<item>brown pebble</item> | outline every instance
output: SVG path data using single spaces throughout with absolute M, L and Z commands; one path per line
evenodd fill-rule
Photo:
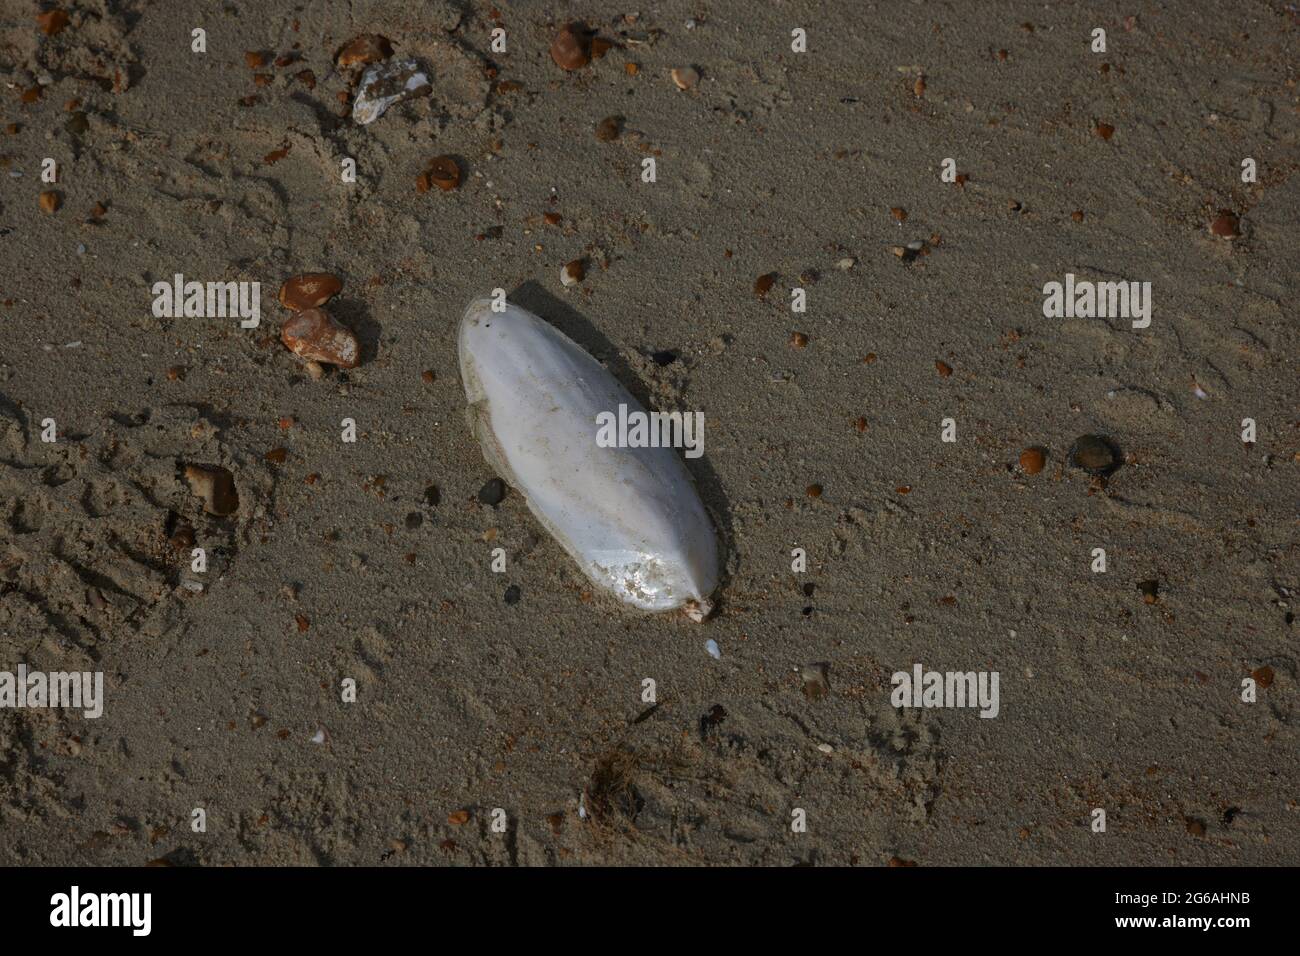
M 1262 690 L 1270 687 L 1274 680 L 1274 671 L 1270 666 L 1264 665 L 1252 671 L 1251 676 Z
M 41 209 L 46 213 L 51 214 L 57 211 L 61 205 L 61 195 L 56 191 L 48 190 L 40 192 L 38 201 Z
M 295 74 L 295 78 L 309 90 L 314 89 L 316 84 L 315 74 L 312 70 L 308 69 Z
M 809 341 L 809 337 L 804 333 L 795 331 L 790 335 L 789 343 L 792 347 L 801 349 L 806 347 Z
M 754 285 L 754 291 L 756 296 L 761 299 L 765 299 L 768 293 L 772 287 L 777 277 L 777 273 L 770 273 L 759 276 Z
M 294 417 L 290 416 L 283 416 L 278 419 L 278 427 L 282 430 L 289 430 L 295 423 Z
M 863 364 L 873 364 L 877 361 L 877 357 L 876 353 L 872 352 L 864 356 L 862 360 Z
M 186 370 L 183 366 L 172 366 L 166 370 L 166 378 L 170 381 L 184 381 Z
M 448 815 L 447 820 L 450 825 L 458 826 L 463 825 L 468 822 L 470 818 L 470 814 L 468 810 L 462 809 L 453 812 Z
M 899 222 L 904 222 L 909 217 L 905 209 L 901 207 L 892 207 L 890 211 L 894 219 Z
M 1191 818 L 1187 818 L 1185 822 L 1188 833 L 1196 837 L 1205 837 L 1207 830 L 1206 825 L 1202 820 Z
M 21 126 L 17 123 L 10 123 L 6 125 L 6 133 L 9 135 L 16 135 L 19 133 Z
M 807 496 L 815 499 L 820 498 L 823 492 L 823 488 L 822 485 L 814 483 L 809 485 L 806 489 Z
M 562 221 L 562 216 L 558 213 L 552 212 L 548 212 L 543 215 L 544 222 L 548 225 L 554 226 L 559 225 Z
M 258 51 L 248 51 L 244 53 L 244 58 L 247 66 L 251 69 L 262 69 L 267 63 L 269 58 L 266 53 Z
M 103 218 L 108 211 L 106 206 L 101 202 L 97 202 L 91 210 L 90 215 L 91 219 L 98 220 Z
M 342 290 L 342 281 L 332 274 L 324 273 L 307 273 L 294 276 L 284 281 L 279 292 L 279 301 L 285 307 L 295 311 L 321 307 Z
M 234 483 L 232 474 L 224 467 L 187 465 L 184 470 L 184 475 L 194 494 L 203 498 L 205 510 L 210 514 L 221 517 L 234 513 L 239 508 L 239 498 Z
M 341 67 L 369 64 L 389 58 L 393 52 L 390 41 L 381 35 L 367 34 L 356 37 L 343 46 L 336 57 L 336 64 Z
M 579 69 L 587 65 L 591 61 L 590 48 L 590 34 L 581 22 L 571 22 L 562 28 L 555 37 L 550 47 L 550 54 L 554 62 L 564 70 L 571 71 Z
M 64 107 L 66 112 L 74 112 L 80 109 L 82 102 L 79 98 L 73 98 L 66 101 Z
M 914 96 L 921 97 L 925 94 L 926 86 L 925 77 L 923 75 L 917 77 L 913 87 Z
M 421 378 L 424 383 L 430 385 L 434 384 L 436 378 L 435 373 L 431 370 L 426 370 L 421 373 Z
M 634 62 L 627 62 L 624 67 L 625 73 L 629 76 L 635 76 L 639 71 L 639 65 Z
M 287 458 L 287 449 L 282 447 L 278 447 L 267 452 L 264 457 L 267 462 L 275 464 L 283 464 Z
M 1231 240 L 1240 237 L 1239 220 L 1237 216 L 1229 210 L 1221 209 L 1209 224 L 1209 231 L 1213 235 L 1226 240 Z
M 1156 604 L 1159 599 L 1159 582 L 1155 579 L 1143 581 L 1138 583 L 1137 587 L 1139 591 L 1143 596 L 1144 603 L 1151 605 Z
M 895 490 L 897 494 L 904 495 L 909 494 L 912 489 L 910 485 L 904 485 L 898 486 Z
M 437 156 L 430 161 L 427 171 L 429 181 L 443 191 L 455 190 L 461 181 L 461 170 L 455 159 L 448 155 Z
M 915 867 L 918 865 L 915 861 L 909 860 L 896 856 L 892 856 L 889 860 L 887 865 L 890 867 Z
M 38 84 L 25 90 L 21 93 L 19 98 L 22 103 L 30 105 L 38 102 L 42 95 L 42 89 Z
M 1020 468 L 1025 474 L 1032 475 L 1040 473 L 1044 469 L 1046 458 L 1044 451 L 1036 446 L 1024 450 L 1020 455 L 1019 460 Z
M 622 118 L 618 116 L 608 116 L 598 122 L 595 128 L 595 138 L 602 142 L 611 142 L 617 139 L 621 133 L 622 127 Z
M 1097 123 L 1095 129 L 1095 133 L 1105 141 L 1109 141 L 1112 137 L 1115 131 L 1115 127 L 1109 124 L 1103 123 Z
M 1071 215 L 1072 220 L 1076 223 L 1082 222 L 1084 219 L 1084 212 L 1081 210 L 1075 210 Z
M 47 36 L 55 36 L 68 25 L 70 18 L 68 13 L 59 9 L 55 9 L 36 15 L 35 18 L 41 31 Z
M 342 368 L 354 368 L 359 364 L 360 356 L 359 344 L 354 333 L 320 308 L 309 308 L 295 313 L 281 328 L 281 340 L 286 347 L 300 357 L 311 362 L 332 364 Z
M 868 420 L 864 417 L 858 417 L 854 424 L 857 431 L 861 433 L 866 431 L 869 427 Z
M 304 615 L 300 613 L 295 614 L 295 622 L 297 629 L 300 633 L 306 633 L 310 628 L 310 620 Z
M 945 378 L 950 377 L 954 369 L 946 363 L 940 360 L 935 360 L 935 367 L 940 377 Z

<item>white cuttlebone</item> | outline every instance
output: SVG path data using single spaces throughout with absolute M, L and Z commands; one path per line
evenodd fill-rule
M 693 619 L 702 620 L 713 607 L 709 599 L 718 582 L 718 549 L 715 530 L 677 449 L 598 447 L 597 414 L 626 405 L 629 413 L 645 409 L 604 367 L 563 333 L 522 307 L 507 303 L 504 313 L 492 311 L 490 298 L 471 301 L 462 319 L 458 337 L 460 369 L 468 403 L 467 418 L 490 466 L 525 498 L 530 509 L 594 583 L 639 608 L 654 612 L 684 607 Z

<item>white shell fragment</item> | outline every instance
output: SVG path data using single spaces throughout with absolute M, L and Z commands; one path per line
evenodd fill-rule
M 488 463 L 525 498 L 531 511 L 595 584 L 638 608 L 654 612 L 684 607 L 692 618 L 703 621 L 711 609 L 709 598 L 718 583 L 718 552 L 715 532 L 679 452 L 665 447 L 602 447 L 597 444 L 597 415 L 627 406 L 628 414 L 645 410 L 601 364 L 561 332 L 523 308 L 507 303 L 504 312 L 492 312 L 492 299 L 478 298 L 469 305 L 460 324 L 458 344 L 461 373 L 468 403 L 467 416 Z
M 392 105 L 403 100 L 431 93 L 431 85 L 427 75 L 416 59 L 402 59 L 375 64 L 366 69 L 360 82 L 352 113 L 353 118 L 358 124 L 365 125 L 375 121 Z

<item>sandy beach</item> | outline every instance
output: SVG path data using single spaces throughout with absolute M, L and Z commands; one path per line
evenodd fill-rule
M 632 7 L 592 2 L 11 0 L 0 25 L 0 670 L 102 674 L 102 710 L 0 705 L 0 864 L 39 865 L 1251 865 L 1300 863 L 1296 713 L 1300 392 L 1295 300 L 1300 219 L 1300 13 L 1283 1 L 1061 4 L 671 1 Z M 648 409 L 704 413 L 703 454 L 685 462 L 716 530 L 723 566 L 710 620 L 635 612 L 594 587 L 511 488 L 495 505 L 490 467 L 466 421 L 456 331 L 468 302 L 497 288 L 580 344 Z M 307 363 L 283 343 L 282 283 L 323 272 L 342 284 L 323 307 L 359 348 L 354 367 Z M 896 705 L 897 675 L 930 671 L 997 675 L 998 707 Z M 154 289 L 180 278 L 258 295 L 257 316 L 164 314 Z M 368 68 L 413 60 L 428 85 L 364 125 L 353 118 Z M 1045 314 L 1046 286 L 1068 280 L 1131 290 L 1122 314 Z M 564 69 L 551 50 L 566 27 L 586 61 Z

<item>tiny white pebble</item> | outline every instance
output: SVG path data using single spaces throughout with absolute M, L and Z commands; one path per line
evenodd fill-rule
M 720 659 L 721 655 L 720 650 L 715 640 L 709 638 L 704 645 L 707 652 L 715 659 Z
M 311 741 L 314 744 L 324 744 L 326 737 L 325 732 L 323 728 L 321 728 L 312 736 Z
M 831 745 L 824 743 L 818 745 L 819 752 L 820 751 L 828 754 L 833 752 L 833 748 Z
M 856 261 L 853 257 L 846 257 L 839 260 L 836 265 L 840 271 L 848 271 L 855 265 Z

